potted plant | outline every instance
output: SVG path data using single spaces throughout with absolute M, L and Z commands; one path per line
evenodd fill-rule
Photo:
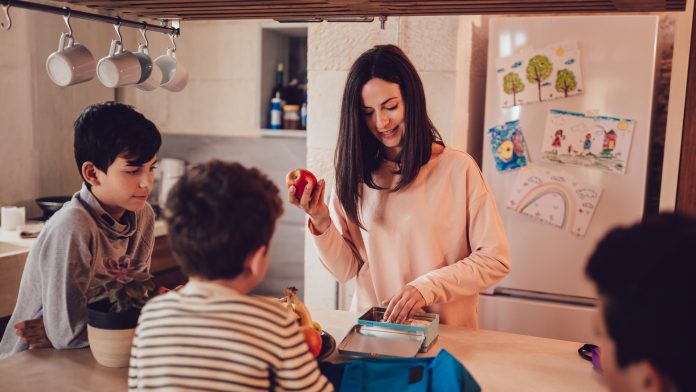
M 105 258 L 103 262 L 104 271 L 95 274 L 90 298 L 107 296 L 102 299 L 88 304 L 88 338 L 91 350 L 98 363 L 110 367 L 126 367 L 129 362 L 131 345 L 140 312 L 148 298 L 148 291 L 154 289 L 154 283 L 151 276 L 148 272 L 148 263 L 125 255 L 116 260 Z

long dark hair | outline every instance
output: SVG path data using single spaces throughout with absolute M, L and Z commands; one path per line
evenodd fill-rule
M 424 88 L 415 68 L 403 51 L 395 45 L 378 45 L 362 54 L 352 66 L 348 75 L 342 101 L 339 135 L 334 159 L 337 194 L 340 202 L 348 218 L 364 229 L 363 225 L 359 218 L 358 211 L 362 183 L 373 189 L 383 189 L 374 182 L 372 175 L 386 159 L 381 142 L 374 137 L 367 127 L 362 111 L 362 88 L 370 79 L 377 78 L 399 85 L 405 110 L 405 130 L 402 141 L 402 150 L 397 160 L 400 179 L 396 186 L 388 191 L 395 192 L 408 186 L 416 177 L 421 167 L 430 160 L 433 142 L 443 145 L 442 138 L 427 115 Z

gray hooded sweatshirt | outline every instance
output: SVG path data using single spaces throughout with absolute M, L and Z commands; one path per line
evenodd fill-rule
M 109 258 L 117 260 L 124 255 L 150 262 L 154 243 L 154 212 L 149 205 L 137 212 L 126 211 L 120 223 L 114 221 L 84 184 L 78 193 L 48 220 L 28 255 L 22 277 L 16 305 L 0 344 L 0 359 L 29 348 L 15 333 L 14 324 L 42 316 L 47 335 L 53 346 L 58 349 L 88 347 L 86 328 L 87 318 L 87 303 L 106 296 L 103 292 L 95 298 L 86 298 L 95 273 L 104 271 L 103 260 Z

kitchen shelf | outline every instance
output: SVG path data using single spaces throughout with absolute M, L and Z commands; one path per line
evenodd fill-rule
M 307 82 L 307 73 L 308 29 L 306 24 L 299 26 L 292 26 L 274 23 L 276 24 L 265 24 L 261 31 L 261 55 L 260 82 L 259 86 L 261 93 L 259 97 L 259 128 L 270 128 L 270 118 L 272 93 L 276 83 L 276 71 L 278 64 L 283 64 L 284 68 L 282 83 L 285 88 L 295 78 L 301 85 Z M 294 102 L 287 103 L 301 105 L 301 102 Z
M 261 129 L 260 132 L 261 137 L 274 138 L 306 138 L 306 130 L 285 130 L 281 129 L 279 130 L 267 129 Z

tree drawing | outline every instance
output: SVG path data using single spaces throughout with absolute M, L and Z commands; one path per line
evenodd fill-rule
M 516 94 L 524 91 L 525 86 L 520 77 L 518 73 L 514 72 L 510 72 L 504 76 L 503 81 L 503 89 L 506 94 L 513 94 L 513 106 L 517 106 L 516 99 Z
M 568 91 L 575 91 L 577 88 L 577 84 L 575 76 L 573 72 L 567 69 L 562 69 L 557 72 L 555 87 L 556 91 L 565 93 L 565 97 L 568 97 Z
M 527 80 L 531 83 L 537 83 L 538 91 L 539 101 L 542 101 L 541 90 L 541 83 L 545 80 L 551 76 L 553 69 L 553 65 L 547 57 L 543 55 L 536 55 L 530 59 L 527 67 L 526 72 Z

